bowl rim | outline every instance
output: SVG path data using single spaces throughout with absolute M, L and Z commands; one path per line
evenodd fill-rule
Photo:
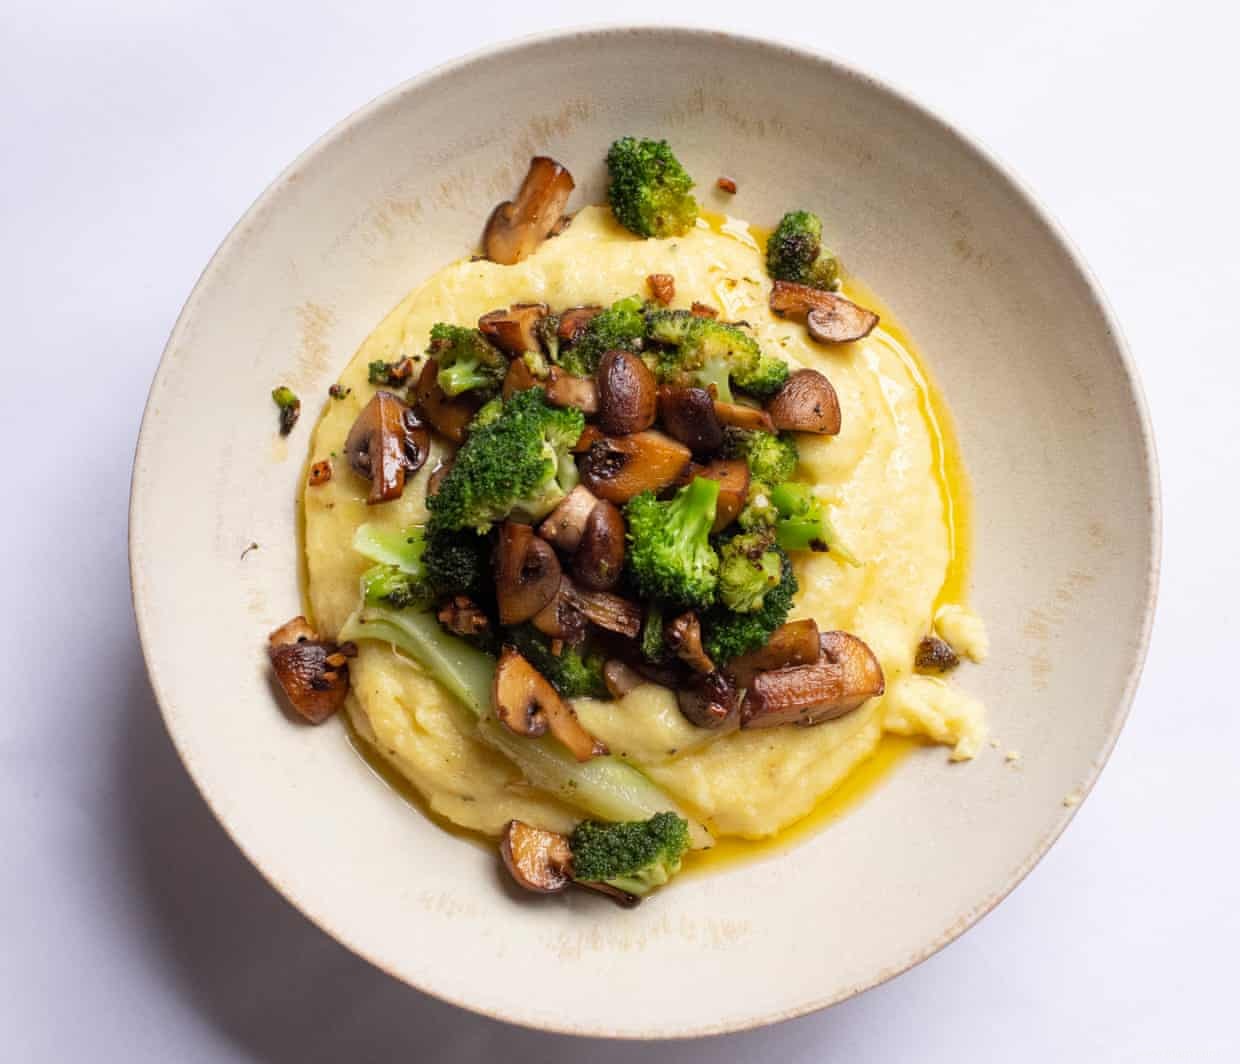
M 1097 782 L 1127 721 L 1147 657 L 1157 603 L 1162 555 L 1163 523 L 1159 463 L 1147 400 L 1131 351 L 1099 281 L 1068 234 L 1026 183 L 979 138 L 888 80 L 866 72 L 835 54 L 749 33 L 683 24 L 596 22 L 556 28 L 510 38 L 446 60 L 393 86 L 342 118 L 304 149 L 263 189 L 228 232 L 199 275 L 170 332 L 148 391 L 136 445 L 131 478 L 128 543 L 131 597 L 144 662 L 165 729 L 182 764 L 219 825 L 266 882 L 313 925 L 378 970 L 428 996 L 479 1015 L 529 1029 L 577 1036 L 645 1041 L 702 1037 L 760 1028 L 819 1011 L 880 985 L 920 964 L 969 930 L 1019 886 L 1063 833 Z M 161 683 L 159 670 L 149 648 L 144 584 L 138 577 L 137 553 L 144 532 L 138 517 L 148 487 L 138 473 L 150 438 L 154 412 L 173 366 L 170 355 L 180 343 L 205 288 L 250 224 L 323 150 L 397 100 L 460 70 L 552 41 L 646 35 L 681 38 L 696 45 L 729 42 L 780 53 L 829 68 L 834 74 L 855 80 L 915 114 L 995 173 L 1062 249 L 1085 284 L 1092 303 L 1113 340 L 1135 410 L 1143 451 L 1150 524 L 1149 554 L 1143 610 L 1138 635 L 1127 666 L 1128 676 L 1103 744 L 1077 794 L 1080 800 L 1064 808 L 1051 830 L 1041 837 L 1006 882 L 940 935 L 912 951 L 901 963 L 822 998 L 759 1016 L 669 1032 L 643 1033 L 558 1022 L 550 1023 L 504 1014 L 411 980 L 374 957 L 295 896 L 242 840 L 216 804 L 172 725 L 168 709 L 175 698 Z

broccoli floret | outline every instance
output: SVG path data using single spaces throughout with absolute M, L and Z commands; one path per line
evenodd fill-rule
M 287 435 L 291 432 L 299 417 L 301 408 L 300 398 L 287 386 L 279 386 L 270 393 L 279 410 L 279 428 L 281 435 Z
M 704 648 L 712 660 L 718 665 L 765 645 L 773 632 L 785 622 L 798 588 L 798 583 L 790 561 L 780 550 L 781 575 L 779 584 L 765 594 L 761 607 L 752 613 L 738 613 L 719 605 L 701 615 Z
M 576 469 L 570 450 L 585 427 L 581 411 L 547 405 L 542 387 L 535 387 L 516 393 L 503 404 L 498 417 L 472 429 L 436 493 L 426 500 L 431 513 L 429 527 L 432 534 L 471 528 L 484 533 L 492 523 L 509 516 L 533 522 L 551 511 L 576 483 Z
M 768 530 L 734 535 L 720 549 L 720 561 L 718 595 L 720 604 L 736 613 L 753 613 L 761 609 L 766 594 L 779 585 L 782 574 L 782 561 L 779 552 L 773 549 L 774 537 Z
M 488 597 L 491 587 L 490 545 L 487 537 L 478 535 L 469 529 L 452 532 L 437 531 L 427 537 L 422 560 L 428 580 L 438 596 L 465 595 L 473 598 Z
M 719 487 L 718 480 L 696 477 L 669 501 L 659 501 L 653 492 L 643 492 L 628 502 L 625 512 L 628 525 L 627 568 L 642 598 L 666 600 L 686 606 L 705 606 L 714 601 L 718 577 L 719 560 L 708 539 L 715 518 Z
M 690 844 L 687 821 L 674 813 L 661 811 L 646 821 L 614 823 L 584 821 L 575 828 L 569 840 L 573 861 L 573 878 L 579 882 L 605 883 L 617 889 L 639 897 L 668 882 L 680 869 L 683 857 Z
M 567 349 L 557 351 L 558 364 L 568 372 L 580 376 L 591 376 L 595 374 L 603 354 L 610 350 L 640 351 L 646 332 L 646 322 L 643 312 L 643 303 L 636 295 L 619 300 L 590 320 L 580 338 Z
M 434 592 L 424 573 L 417 575 L 405 571 L 393 565 L 380 564 L 367 569 L 362 575 L 362 594 L 365 605 L 370 606 L 384 605 L 397 610 L 409 609 L 424 610 L 430 606 L 434 598 Z
M 767 243 L 767 269 L 772 278 L 829 290 L 837 290 L 840 286 L 838 259 L 822 245 L 822 222 L 816 215 L 809 211 L 795 210 L 785 214 Z
M 766 358 L 755 340 L 736 326 L 713 319 L 695 316 L 684 310 L 656 310 L 648 316 L 649 338 L 665 345 L 653 358 L 653 369 L 660 381 L 708 387 L 714 383 L 719 400 L 731 402 L 732 397 L 730 381 L 743 388 L 742 380 L 751 384 L 770 378 L 770 363 L 784 364 L 778 360 Z
M 699 207 L 691 193 L 694 183 L 672 152 L 666 141 L 625 137 L 613 142 L 607 154 L 607 164 L 610 176 L 609 201 L 617 221 L 635 234 L 645 237 L 669 237 L 683 234 L 695 224 Z
M 779 514 L 770 496 L 770 489 L 765 482 L 751 478 L 745 505 L 738 517 L 737 522 L 740 528 L 747 532 L 771 529 L 775 527 Z
M 640 636 L 640 650 L 645 659 L 653 663 L 663 662 L 668 657 L 664 634 L 664 616 L 662 607 L 656 600 L 650 600 L 646 606 L 646 611 Z
M 730 427 L 725 430 L 724 453 L 727 458 L 744 458 L 748 464 L 752 478 L 769 485 L 781 483 L 791 478 L 795 471 L 799 458 L 799 451 L 794 437 L 786 433 L 777 436 L 764 432 Z
M 750 394 L 763 399 L 773 396 L 784 386 L 790 375 L 789 366 L 780 358 L 761 352 L 758 359 L 750 368 L 742 367 L 733 371 L 733 383 L 742 390 Z
M 566 698 L 609 698 L 609 693 L 603 675 L 606 657 L 596 651 L 565 645 L 558 655 L 552 653 L 550 640 L 530 624 L 526 624 L 508 630 L 506 636 L 537 670 Z
M 503 354 L 487 340 L 480 330 L 439 323 L 432 327 L 427 355 L 438 361 L 438 385 L 447 396 L 456 396 L 471 390 L 494 391 L 501 385 L 509 364 Z
M 808 550 L 832 553 L 845 563 L 854 566 L 860 565 L 858 560 L 839 539 L 829 519 L 826 509 L 807 484 L 785 483 L 771 489 L 771 499 L 780 514 L 775 526 L 778 545 L 787 551 Z

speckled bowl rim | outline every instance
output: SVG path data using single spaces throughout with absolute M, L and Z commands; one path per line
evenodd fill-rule
M 266 881 L 314 925 L 380 970 L 432 997 L 497 1020 L 533 1029 L 580 1036 L 641 1040 L 703 1037 L 759 1028 L 824 1009 L 881 984 L 921 963 L 963 934 L 1002 901 L 1023 881 L 1063 832 L 1095 784 L 1125 725 L 1146 659 L 1156 607 L 1162 551 L 1161 493 L 1157 453 L 1144 391 L 1126 341 L 1098 281 L 1069 237 L 1024 183 L 981 142 L 905 92 L 835 56 L 759 36 L 687 26 L 604 24 L 551 30 L 508 40 L 442 63 L 390 89 L 337 123 L 303 152 L 259 195 L 225 238 L 204 268 L 174 325 L 152 381 L 137 442 L 131 491 L 129 544 L 132 598 L 140 643 L 153 690 L 172 743 L 212 814 Z M 1065 808 L 1058 823 L 1040 839 L 1010 879 L 944 933 L 909 954 L 903 962 L 824 998 L 740 1021 L 648 1035 L 561 1023 L 539 1024 L 480 1008 L 472 1002 L 411 981 L 359 948 L 321 916 L 305 908 L 264 865 L 261 856 L 247 848 L 214 803 L 195 768 L 192 754 L 179 743 L 168 717 L 174 694 L 163 687 L 157 662 L 152 659 L 147 638 L 147 607 L 135 569 L 136 545 L 142 533 L 134 521 L 145 486 L 137 474 L 148 437 L 147 428 L 173 366 L 169 353 L 177 348 L 202 292 L 250 225 L 324 149 L 385 108 L 449 74 L 547 42 L 611 36 L 633 37 L 644 34 L 681 38 L 699 47 L 723 40 L 760 47 L 827 67 L 908 109 L 981 163 L 1003 181 L 1062 249 L 1079 274 L 1116 347 L 1138 421 L 1147 478 L 1147 502 L 1150 512 L 1150 556 L 1139 636 L 1128 664 L 1128 679 L 1093 770 L 1080 789 L 1081 802 Z

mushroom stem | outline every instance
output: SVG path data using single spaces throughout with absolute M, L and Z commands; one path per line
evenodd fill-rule
M 559 223 L 574 185 L 571 173 L 555 160 L 545 156 L 538 156 L 533 159 L 515 199 L 498 204 L 488 221 L 482 238 L 486 258 L 501 264 L 512 265 L 527 257 L 549 236 Z

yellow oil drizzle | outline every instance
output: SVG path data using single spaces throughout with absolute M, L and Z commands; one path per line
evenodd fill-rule
M 949 561 L 934 606 L 967 602 L 972 530 L 971 493 L 950 414 L 915 346 L 882 302 L 856 278 L 848 277 L 844 288 L 852 298 L 880 314 L 881 329 L 895 354 L 904 362 L 917 390 L 920 409 L 931 434 L 933 472 L 939 485 L 949 537 Z M 710 850 L 692 853 L 686 861 L 685 872 L 699 873 L 784 853 L 857 808 L 909 754 L 931 742 L 923 738 L 885 734 L 871 755 L 858 765 L 804 817 L 767 839 L 720 838 Z M 349 742 L 379 779 L 444 831 L 490 850 L 495 841 L 457 825 L 433 811 L 420 793 L 364 740 L 342 714 Z M 764 251 L 771 230 L 746 224 L 721 213 L 703 210 L 699 214 L 709 229 Z M 300 583 L 305 616 L 313 622 L 309 599 L 304 496 L 311 458 L 308 454 L 297 494 L 297 527 Z

